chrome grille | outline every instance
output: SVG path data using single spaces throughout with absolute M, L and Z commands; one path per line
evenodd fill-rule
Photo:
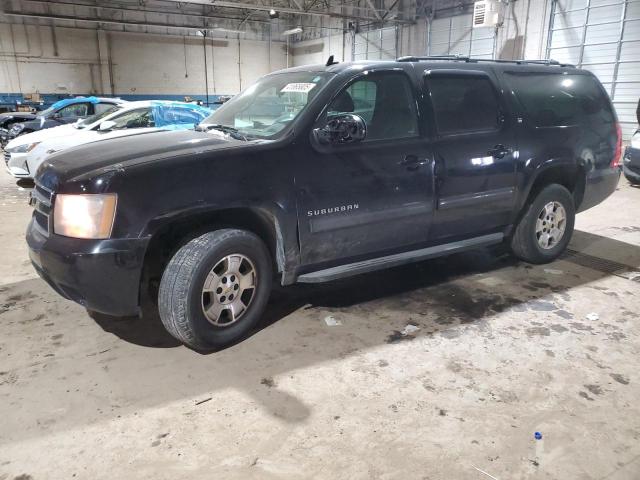
M 34 221 L 47 236 L 50 230 L 50 222 L 49 220 L 51 215 L 53 192 L 50 190 L 36 183 L 34 188 L 31 193 L 34 206 Z

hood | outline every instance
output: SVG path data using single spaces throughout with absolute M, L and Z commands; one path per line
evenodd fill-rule
M 193 130 L 169 131 L 152 131 L 130 135 L 125 137 L 102 140 L 67 149 L 49 156 L 37 173 L 36 180 L 49 188 L 56 190 L 60 184 L 69 181 L 79 181 L 110 172 L 123 171 L 134 166 L 168 158 L 212 152 L 270 142 L 263 140 L 246 141 L 237 140 L 219 132 L 201 132 Z
M 39 130 L 34 132 L 21 135 L 13 139 L 7 144 L 6 148 L 13 148 L 20 145 L 38 142 L 42 142 L 50 139 L 59 138 L 65 136 L 72 135 L 77 132 L 82 131 L 77 129 L 70 124 L 67 124 L 47 129 Z
M 35 119 L 37 115 L 27 112 L 5 112 L 0 114 L 0 125 L 5 121 L 11 119 L 15 119 L 21 121 L 27 121 Z

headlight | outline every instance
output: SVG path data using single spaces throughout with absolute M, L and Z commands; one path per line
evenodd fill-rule
M 633 136 L 631 142 L 631 144 L 632 148 L 636 149 L 640 149 L 640 131 L 637 131 Z
M 33 150 L 36 146 L 40 144 L 42 142 L 33 142 L 35 143 L 30 143 L 19 145 L 15 147 L 7 148 L 6 150 L 10 153 L 27 153 Z
M 58 194 L 55 198 L 54 213 L 54 233 L 69 237 L 91 239 L 104 239 L 110 237 L 116 210 L 117 194 Z
M 25 127 L 24 126 L 24 125 L 20 123 L 16 123 L 11 127 L 10 132 L 15 135 L 19 134 Z

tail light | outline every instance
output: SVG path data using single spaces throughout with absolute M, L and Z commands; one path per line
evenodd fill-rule
M 617 134 L 616 146 L 614 156 L 610 164 L 611 168 L 616 168 L 621 165 L 622 151 L 622 131 L 620 123 L 616 123 L 616 136 Z

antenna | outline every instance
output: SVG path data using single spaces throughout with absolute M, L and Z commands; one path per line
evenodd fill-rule
M 325 65 L 328 66 L 330 66 L 338 63 L 340 62 L 334 61 L 334 55 L 330 55 Z

